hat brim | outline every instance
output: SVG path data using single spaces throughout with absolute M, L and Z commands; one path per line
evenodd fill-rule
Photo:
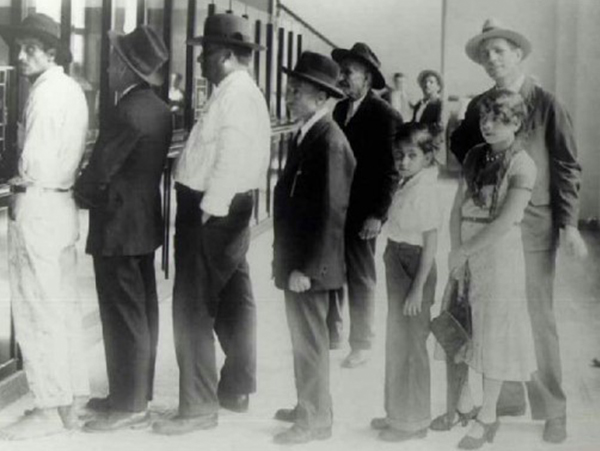
M 502 38 L 512 42 L 522 50 L 523 55 L 522 59 L 525 59 L 531 52 L 531 43 L 526 37 L 515 31 L 504 29 L 494 29 L 482 33 L 470 39 L 465 46 L 465 52 L 469 58 L 478 64 L 481 64 L 479 49 L 482 42 L 488 39 L 495 38 Z
M 336 86 L 326 83 L 319 79 L 311 76 L 307 74 L 295 71 L 288 68 L 282 67 L 282 71 L 289 76 L 297 78 L 311 83 L 316 85 L 320 88 L 326 91 L 333 97 L 339 99 L 345 97 L 344 92 Z
M 164 81 L 164 75 L 161 73 L 162 65 L 157 70 L 150 74 L 145 74 L 138 70 L 133 63 L 132 63 L 123 50 L 121 45 L 120 38 L 124 36 L 124 34 L 113 31 L 108 31 L 108 37 L 110 42 L 118 54 L 125 63 L 132 71 L 149 84 L 155 86 L 161 86 Z
M 27 37 L 35 37 L 62 51 L 67 59 L 67 63 L 70 63 L 73 59 L 70 49 L 63 44 L 61 40 L 50 34 L 40 30 L 37 30 L 26 27 L 10 25 L 0 25 L 0 36 L 5 40 L 7 44 L 12 45 L 12 43 L 15 39 Z
M 347 49 L 334 49 L 331 54 L 333 59 L 338 63 L 341 63 L 341 61 L 348 58 L 357 60 L 367 65 L 371 71 L 373 75 L 373 79 L 372 88 L 377 89 L 382 89 L 386 87 L 386 82 L 384 77 L 378 68 L 372 62 L 360 55 Z
M 250 49 L 256 51 L 260 51 L 265 50 L 265 47 L 259 44 L 248 42 L 242 42 L 238 40 L 223 38 L 209 37 L 201 36 L 197 36 L 186 41 L 186 45 L 204 45 L 205 43 L 209 43 L 227 45 L 231 45 Z

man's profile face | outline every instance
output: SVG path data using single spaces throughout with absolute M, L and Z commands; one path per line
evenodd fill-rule
M 479 49 L 479 62 L 484 68 L 487 74 L 495 81 L 502 80 L 517 73 L 519 69 L 519 65 L 522 59 L 522 50 L 503 38 L 491 38 L 482 42 Z
M 202 52 L 198 58 L 201 68 L 203 77 L 213 84 L 218 84 L 221 80 L 223 75 L 222 64 L 227 49 L 217 45 L 209 43 L 205 43 L 202 48 Z
M 340 79 L 338 85 L 348 97 L 354 100 L 360 99 L 370 87 L 370 82 L 369 69 L 363 64 L 357 61 L 350 59 L 346 59 L 340 62 Z
M 308 82 L 296 78 L 290 77 L 288 81 L 286 93 L 286 104 L 291 114 L 295 119 L 306 120 L 310 118 L 315 112 L 319 110 L 322 105 L 322 99 L 320 95 L 320 90 Z
M 16 40 L 16 44 L 18 52 L 19 71 L 26 77 L 37 77 L 54 65 L 55 53 L 43 49 L 43 45 L 40 40 L 32 37 L 26 37 Z

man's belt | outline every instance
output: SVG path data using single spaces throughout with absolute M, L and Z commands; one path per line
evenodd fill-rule
M 37 190 L 47 192 L 51 192 L 66 193 L 71 191 L 70 187 L 66 189 L 64 188 L 52 188 L 42 187 L 23 185 L 10 185 L 10 192 L 14 194 L 18 194 L 25 193 L 29 190 Z

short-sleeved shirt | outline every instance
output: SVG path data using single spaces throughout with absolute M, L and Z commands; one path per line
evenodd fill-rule
M 388 214 L 388 221 L 386 225 L 389 239 L 395 242 L 401 242 L 419 246 L 423 246 L 423 233 L 440 227 L 442 219 L 442 213 L 437 190 L 438 169 L 434 166 L 425 168 L 404 183 L 401 179 L 393 198 Z

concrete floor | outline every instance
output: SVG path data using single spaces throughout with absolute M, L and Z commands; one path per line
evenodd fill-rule
M 193 450 L 238 451 L 279 449 L 272 441 L 272 436 L 288 426 L 271 419 L 277 408 L 294 406 L 295 398 L 290 340 L 285 318 L 282 294 L 274 288 L 270 278 L 270 268 L 272 233 L 266 232 L 253 240 L 249 256 L 258 307 L 258 392 L 252 397 L 249 413 L 243 414 L 221 411 L 219 428 L 178 437 L 164 437 L 153 434 L 148 430 L 119 432 L 107 434 L 88 434 L 80 432 L 25 442 L 0 442 L 0 450 L 123 451 Z M 591 358 L 600 356 L 600 282 L 597 276 L 600 265 L 600 232 L 587 232 L 586 239 L 590 246 L 590 258 L 584 262 L 576 262 L 561 254 L 559 258 L 556 292 L 556 313 L 561 339 L 565 387 L 568 398 L 569 439 L 563 445 L 548 445 L 541 442 L 542 423 L 531 421 L 528 416 L 504 420 L 493 445 L 487 445 L 486 449 L 509 450 L 553 450 L 594 451 L 600 448 L 600 370 L 590 367 Z M 430 433 L 426 439 L 395 445 L 377 441 L 375 433 L 368 428 L 370 419 L 383 413 L 384 330 L 386 309 L 385 289 L 382 278 L 378 286 L 376 325 L 378 333 L 372 359 L 368 365 L 353 370 L 341 369 L 340 364 L 348 349 L 331 352 L 331 389 L 334 402 L 334 428 L 332 440 L 302 445 L 306 450 L 343 450 L 350 449 L 383 450 L 397 448 L 405 450 L 453 450 L 465 431 L 461 428 L 447 433 Z M 172 412 L 177 408 L 178 372 L 173 349 L 170 290 L 171 282 L 160 277 L 161 309 L 161 331 L 156 386 L 156 398 L 150 408 L 156 418 Z M 88 354 L 93 393 L 98 396 L 107 393 L 103 349 L 98 339 L 98 327 L 88 329 L 90 346 Z M 435 360 L 432 365 L 432 411 L 435 415 L 443 410 L 445 401 L 445 372 L 443 363 Z M 0 427 L 15 420 L 32 402 L 28 396 L 0 411 Z M 82 281 L 90 312 L 93 317 L 93 286 L 89 258 L 82 255 Z M 444 232 L 439 251 L 440 284 L 444 281 L 448 239 Z M 440 188 L 448 209 L 451 200 L 453 183 L 447 182 Z M 480 378 L 475 375 L 471 381 L 477 394 Z M 384 273 L 379 255 L 379 275 Z M 385 241 L 381 239 L 379 249 L 381 254 Z M 433 350 L 433 337 L 429 343 Z

